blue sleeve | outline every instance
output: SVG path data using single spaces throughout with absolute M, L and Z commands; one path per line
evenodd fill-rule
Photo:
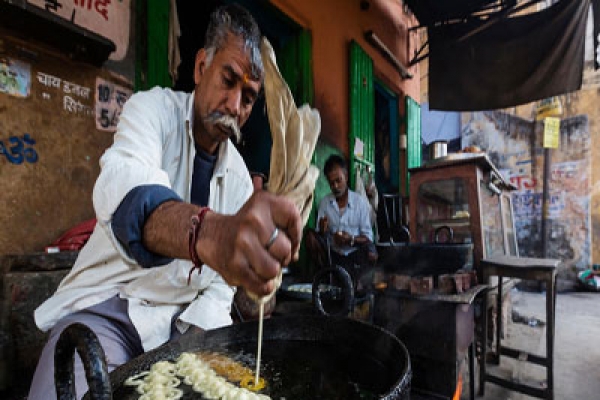
M 145 248 L 142 241 L 144 224 L 152 212 L 161 204 L 167 201 L 173 200 L 178 201 L 183 201 L 175 192 L 165 186 L 157 185 L 142 185 L 136 187 L 129 192 L 122 201 L 113 215 L 112 222 L 113 233 L 123 246 L 129 255 L 131 257 L 137 261 L 139 265 L 146 268 L 155 266 L 164 265 L 172 261 L 173 259 L 151 252 Z

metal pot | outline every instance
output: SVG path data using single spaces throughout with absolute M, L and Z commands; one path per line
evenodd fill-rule
M 264 392 L 274 399 L 356 399 L 372 394 L 372 399 L 408 399 L 412 374 L 408 352 L 403 344 L 392 334 L 378 327 L 351 319 L 319 316 L 273 317 L 264 321 L 263 356 L 261 374 L 269 384 Z M 186 335 L 138 357 L 114 370 L 110 375 L 113 397 L 120 399 L 138 399 L 139 395 L 130 387 L 124 386 L 124 382 L 128 377 L 150 368 L 155 362 L 163 360 L 174 360 L 183 352 L 218 351 L 234 358 L 242 354 L 245 360 L 254 360 L 253 356 L 256 352 L 258 323 L 251 321 L 205 332 Z M 204 399 L 183 384 L 179 387 L 184 390 L 184 399 Z M 95 397 L 93 393 L 87 393 L 86 399 L 106 399 L 106 397 Z M 90 382 L 90 388 L 96 387 L 98 383 Z
M 432 160 L 439 158 L 444 157 L 447 155 L 447 141 L 435 141 L 429 144 L 429 159 Z
M 378 265 L 383 268 L 384 272 L 388 274 L 400 274 L 412 276 L 419 276 L 436 275 L 454 273 L 459 269 L 469 270 L 473 268 L 473 244 L 469 243 L 450 243 L 446 244 L 420 243 L 410 243 L 409 245 L 397 246 L 378 247 L 379 254 Z

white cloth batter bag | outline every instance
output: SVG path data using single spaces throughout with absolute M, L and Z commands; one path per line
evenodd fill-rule
M 275 54 L 271 45 L 266 38 L 262 38 L 261 53 L 265 70 L 265 76 L 264 87 L 268 118 L 273 142 L 271 153 L 270 172 L 266 190 L 272 193 L 285 196 L 292 200 L 300 212 L 304 226 L 307 221 L 312 207 L 315 184 L 319 175 L 318 168 L 310 164 L 321 129 L 320 112 L 306 104 L 297 109 L 290 89 L 281 75 L 277 66 Z M 278 288 L 281 281 L 281 275 L 277 284 Z M 275 290 L 267 299 L 273 295 Z

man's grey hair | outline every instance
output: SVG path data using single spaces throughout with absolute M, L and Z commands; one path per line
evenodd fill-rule
M 237 4 L 232 4 L 217 8 L 211 15 L 209 24 L 207 29 L 205 43 L 204 47 L 207 53 L 207 64 L 210 64 L 216 52 L 223 48 L 227 42 L 228 34 L 233 34 L 243 40 L 245 49 L 249 56 L 251 64 L 251 78 L 254 80 L 262 80 L 264 73 L 264 68 L 260 52 L 260 48 L 261 34 L 258 25 L 250 13 L 244 8 Z

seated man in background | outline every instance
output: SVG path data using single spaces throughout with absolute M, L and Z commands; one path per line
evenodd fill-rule
M 370 207 L 365 197 L 361 196 L 348 188 L 348 171 L 345 160 L 340 155 L 332 155 L 327 160 L 324 167 L 324 173 L 331 189 L 331 193 L 327 195 L 321 200 L 318 210 L 316 231 L 310 230 L 306 232 L 306 248 L 314 262 L 321 268 L 329 266 L 328 251 L 329 245 L 331 252 L 331 264 L 342 266 L 348 271 L 356 284 L 356 267 L 375 266 L 378 256 L 374 243 L 370 215 Z

